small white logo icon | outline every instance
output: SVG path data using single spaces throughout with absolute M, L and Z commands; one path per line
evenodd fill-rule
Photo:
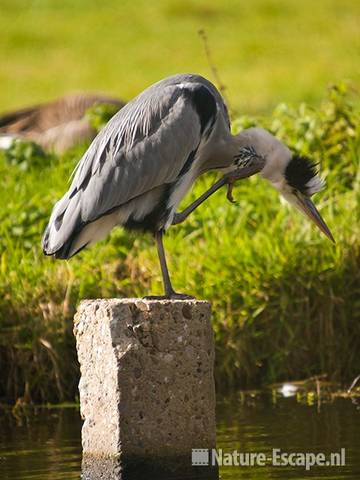
M 209 464 L 209 450 L 207 449 L 192 449 L 192 465 L 195 466 L 208 466 Z

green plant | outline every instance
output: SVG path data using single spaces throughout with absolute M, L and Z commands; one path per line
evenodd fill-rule
M 39 167 L 43 166 L 51 161 L 51 155 L 45 153 L 45 151 L 38 144 L 33 141 L 22 139 L 15 139 L 7 150 L 4 151 L 4 157 L 7 163 L 11 166 L 16 166 L 21 170 L 25 171 L 33 167 Z
M 269 128 L 294 150 L 310 155 L 321 163 L 321 173 L 326 176 L 327 188 L 314 199 L 338 242 L 335 247 L 293 209 L 280 204 L 277 192 L 258 176 L 239 183 L 234 192 L 238 205 L 230 205 L 226 200 L 224 191 L 220 191 L 193 214 L 184 225 L 170 229 L 165 239 L 175 288 L 213 301 L 213 325 L 216 337 L 216 377 L 219 387 L 260 384 L 327 373 L 334 379 L 346 382 L 357 376 L 360 359 L 360 239 L 359 107 L 353 107 L 353 96 L 341 85 L 331 89 L 317 110 L 304 104 L 298 107 L 281 105 L 270 115 L 260 118 L 239 118 L 234 128 L 262 125 Z M 153 238 L 130 234 L 116 228 L 108 239 L 86 250 L 68 262 L 57 261 L 43 256 L 40 245 L 41 236 L 54 203 L 67 188 L 66 181 L 84 150 L 76 149 L 67 154 L 23 171 L 0 157 L 0 178 L 2 193 L 0 203 L 0 397 L 13 402 L 18 396 L 29 396 L 35 401 L 70 399 L 75 397 L 78 371 L 72 333 L 72 317 L 79 301 L 84 298 L 119 296 L 138 296 L 162 291 L 161 279 Z M 212 174 L 199 180 L 184 204 L 188 203 L 215 180 Z
M 115 105 L 109 104 L 95 104 L 87 110 L 86 115 L 88 119 L 90 124 L 96 131 L 100 131 L 112 117 L 119 109 L 119 107 Z

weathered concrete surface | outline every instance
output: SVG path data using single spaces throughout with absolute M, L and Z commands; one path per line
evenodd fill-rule
M 79 384 L 81 411 L 84 422 L 82 433 L 83 455 L 83 475 L 85 479 L 116 478 L 128 479 L 155 478 L 217 478 L 217 468 L 191 467 L 191 448 L 215 448 L 215 393 L 213 373 L 214 353 L 213 333 L 210 321 L 211 310 L 209 302 L 192 300 L 181 301 L 126 299 L 105 300 L 91 300 L 82 302 L 76 315 L 74 328 L 81 371 L 81 379 Z

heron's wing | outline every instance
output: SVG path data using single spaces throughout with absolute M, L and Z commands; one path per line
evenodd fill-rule
M 117 113 L 95 139 L 76 169 L 70 189 L 60 201 L 55 205 L 43 243 L 44 247 L 50 254 L 67 242 L 69 238 L 84 225 L 127 203 L 131 200 L 161 185 L 173 183 L 190 167 L 201 139 L 207 136 L 216 119 L 217 111 L 217 102 L 208 88 L 201 84 L 193 83 L 163 85 L 159 83 L 146 90 Z
M 123 108 L 108 124 L 95 140 L 79 164 L 69 191 L 71 197 L 77 196 L 81 204 L 81 216 L 83 222 L 88 222 L 142 194 L 160 185 L 175 182 L 190 154 L 198 147 L 201 138 L 202 128 L 201 120 L 194 106 L 188 101 L 189 90 L 170 85 L 157 95 L 153 91 L 151 95 L 137 97 L 136 101 Z

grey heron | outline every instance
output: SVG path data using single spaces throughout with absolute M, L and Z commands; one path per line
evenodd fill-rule
M 44 253 L 60 259 L 68 259 L 89 245 L 104 237 L 117 225 L 154 234 L 160 262 L 166 298 L 188 298 L 189 296 L 176 293 L 172 287 L 168 271 L 163 244 L 163 233 L 171 225 L 184 221 L 188 215 L 212 194 L 224 185 L 228 185 L 228 197 L 231 201 L 231 189 L 234 182 L 259 172 L 274 185 L 283 196 L 314 221 L 319 228 L 333 241 L 331 233 L 310 199 L 311 195 L 319 191 L 324 185 L 312 160 L 294 155 L 289 149 L 267 131 L 259 128 L 250 128 L 234 136 L 230 133 L 230 122 L 226 106 L 219 92 L 211 82 L 201 76 L 192 74 L 179 74 L 162 80 L 148 88 L 130 102 L 114 116 L 97 136 L 76 167 L 70 188 L 54 207 L 42 243 Z M 221 170 L 225 175 L 181 213 L 176 212 L 178 205 L 198 177 L 209 170 Z
M 106 95 L 95 93 L 77 92 L 79 93 L 66 95 L 50 102 L 31 106 L 0 115 L 0 148 L 9 148 L 12 139 L 21 138 L 32 140 L 46 149 L 60 153 L 81 142 L 91 140 L 96 136 L 96 132 L 85 115 L 87 110 L 94 105 L 109 104 L 114 106 L 118 110 L 125 105 L 123 101 Z

